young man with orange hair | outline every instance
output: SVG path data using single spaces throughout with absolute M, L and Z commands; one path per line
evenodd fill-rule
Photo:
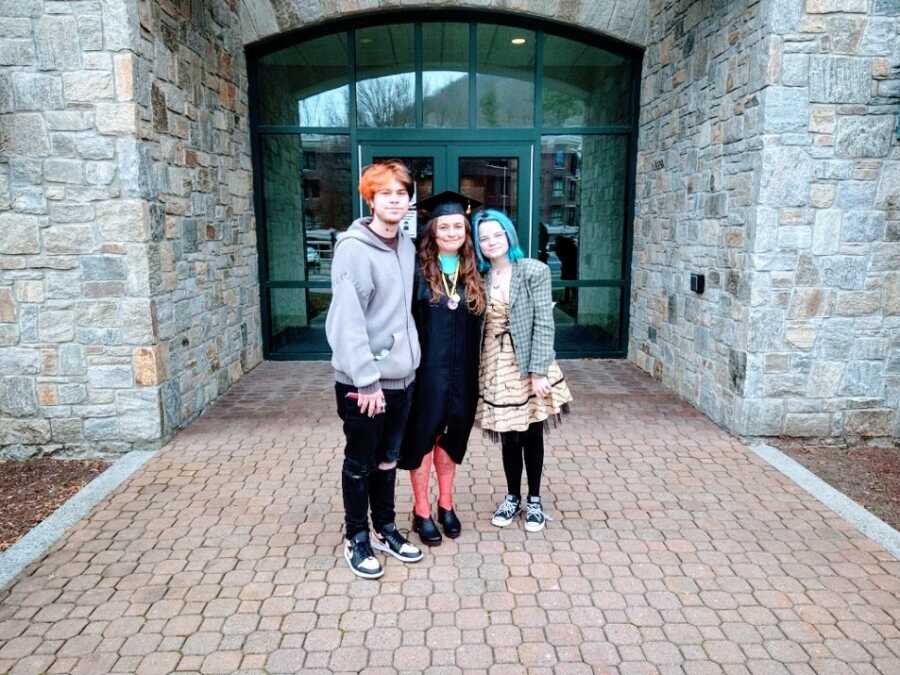
M 326 321 L 326 332 L 335 371 L 337 406 L 346 439 L 342 476 L 346 541 L 343 555 L 354 575 L 372 579 L 383 576 L 383 567 L 373 553 L 372 547 L 407 563 L 421 560 L 424 554 L 402 536 L 396 526 L 394 501 L 397 463 L 410 409 L 420 355 L 418 335 L 411 314 L 412 289 L 415 263 L 415 244 L 399 230 L 409 206 L 414 184 L 404 163 L 394 160 L 368 166 L 361 175 L 359 190 L 374 215 L 358 219 L 337 240 L 332 266 L 332 298 Z M 370 541 L 368 516 L 370 506 L 375 539 Z

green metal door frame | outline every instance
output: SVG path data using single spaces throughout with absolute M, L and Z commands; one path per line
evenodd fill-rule
M 515 157 L 518 161 L 517 192 L 517 218 L 516 227 L 520 242 L 526 255 L 530 255 L 532 222 L 533 188 L 533 143 L 527 143 L 469 143 L 459 144 L 448 144 L 448 182 L 453 190 L 459 190 L 459 160 L 466 158 L 493 157 Z
M 446 189 L 447 179 L 446 145 L 433 143 L 425 144 L 413 141 L 404 142 L 390 141 L 360 141 L 357 150 L 357 155 L 359 163 L 357 176 L 361 174 L 364 167 L 373 162 L 375 157 L 429 157 L 433 159 L 434 165 L 434 182 L 433 193 L 437 194 Z M 357 198 L 354 202 L 354 216 L 358 218 L 364 214 L 364 208 L 362 196 L 357 193 Z

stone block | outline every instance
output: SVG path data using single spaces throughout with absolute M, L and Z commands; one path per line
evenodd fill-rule
M 839 158 L 878 158 L 887 156 L 891 145 L 894 128 L 894 115 L 868 115 L 866 116 L 843 116 L 839 119 L 835 139 L 835 156 Z
M 68 110 L 66 111 L 49 111 L 44 114 L 48 128 L 53 131 L 83 131 L 93 128 L 92 114 L 85 111 Z
M 807 384 L 806 396 L 813 398 L 830 398 L 834 396 L 843 376 L 845 366 L 845 362 L 839 361 L 826 361 L 816 360 L 813 364 Z
M 73 16 L 55 15 L 45 15 L 36 22 L 35 40 L 39 65 L 42 70 L 67 70 L 80 68 L 82 61 L 82 53 L 78 36 L 78 29 L 76 20 Z
M 134 99 L 134 61 L 132 53 L 123 53 L 114 55 L 114 66 L 115 92 L 117 100 L 122 101 L 129 101 Z
M 50 155 L 50 144 L 49 139 L 42 115 L 38 113 L 18 113 L 3 116 L 0 120 L 0 138 L 4 139 L 6 144 L 5 152 L 11 155 L 20 155 L 28 157 L 44 157 Z
M 41 219 L 35 216 L 12 213 L 0 213 L 0 254 L 14 255 L 19 254 L 35 254 L 40 253 L 40 236 L 39 231 Z
M 139 42 L 139 24 L 137 3 L 129 2 L 123 2 L 119 0 L 101 0 L 102 7 L 104 43 L 105 49 L 114 52 L 122 50 L 133 49 Z
M 763 171 L 760 180 L 760 198 L 762 205 L 777 207 L 805 206 L 808 202 L 809 187 L 812 176 L 812 161 L 804 148 L 798 147 L 771 146 L 764 149 L 762 156 Z
M 837 194 L 834 203 L 834 207 L 848 210 L 871 209 L 876 199 L 877 182 L 873 181 L 850 180 L 839 182 Z
M 15 102 L 15 110 L 20 111 L 41 111 L 59 109 L 64 107 L 62 83 L 59 76 L 26 72 L 13 72 L 12 79 Z
M 843 416 L 845 433 L 867 437 L 891 436 L 894 419 L 897 414 L 894 410 L 883 408 L 881 409 L 867 409 L 846 411 Z
M 0 14 L 0 38 L 7 38 L 28 39 L 32 39 L 32 25 L 30 19 L 23 17 L 10 17 Z
M 80 224 L 68 225 L 55 224 L 44 230 L 44 253 L 52 255 L 65 255 L 87 253 L 94 249 L 92 227 L 88 224 Z
M 785 415 L 784 431 L 784 435 L 791 437 L 820 437 L 829 436 L 831 431 L 831 415 L 827 413 L 789 413 Z
M 99 202 L 96 206 L 96 216 L 99 233 L 104 240 L 112 243 L 135 242 L 144 242 L 148 240 L 149 231 L 148 224 L 149 215 L 147 205 L 144 201 L 133 199 L 121 199 L 113 201 Z
M 29 445 L 48 443 L 51 439 L 49 419 L 30 419 L 0 418 L 0 447 L 18 444 Z
M 843 242 L 871 242 L 881 240 L 885 233 L 885 214 L 881 211 L 848 211 L 844 216 L 841 238 Z
M 43 281 L 39 280 L 33 280 L 23 279 L 17 281 L 15 285 L 16 298 L 19 302 L 34 303 L 38 303 L 43 302 L 45 297 Z
M 900 16 L 900 0 L 874 0 L 873 14 L 877 15 Z
M 786 86 L 804 87 L 808 84 L 809 64 L 809 55 L 805 54 L 785 53 L 782 59 L 782 84 Z
M 83 434 L 85 439 L 91 441 L 102 441 L 117 440 L 120 438 L 118 420 L 114 417 L 96 417 L 94 418 L 86 418 L 83 422 Z
M 52 224 L 56 224 L 89 223 L 93 222 L 95 215 L 93 206 L 90 204 L 85 204 L 59 201 L 49 203 L 49 210 L 50 220 Z M 45 244 L 46 242 L 46 229 L 45 231 Z M 92 236 L 88 238 L 93 242 Z
M 0 323 L 12 323 L 16 322 L 17 313 L 16 309 L 17 305 L 12 288 L 4 287 L 0 287 Z
M 132 368 L 128 365 L 110 365 L 108 366 L 91 366 L 88 370 L 87 377 L 89 386 L 93 389 L 123 389 L 130 388 L 134 385 Z
M 820 288 L 795 288 L 792 294 L 788 315 L 789 319 L 805 319 L 817 317 L 828 316 L 831 310 L 831 291 Z
M 85 356 L 84 347 L 78 344 L 65 344 L 60 346 L 58 351 L 59 357 L 59 366 L 58 364 L 59 375 L 65 376 L 82 375 L 86 372 L 87 366 Z
M 58 393 L 59 403 L 65 405 L 73 405 L 83 403 L 87 397 L 87 390 L 84 385 L 75 383 L 76 384 L 60 384 L 58 387 Z
M 884 392 L 884 363 L 880 361 L 850 361 L 847 365 L 842 383 L 838 393 L 840 396 L 881 398 Z
M 143 390 L 118 392 L 116 398 L 116 406 L 119 419 L 121 435 L 123 439 L 133 441 L 156 441 L 162 436 L 162 419 L 161 406 L 158 388 L 153 387 Z
M 121 332 L 123 343 L 131 345 L 145 345 L 154 341 L 153 322 L 151 304 L 150 299 L 138 299 L 126 298 L 120 303 L 119 312 L 122 324 Z
M 882 272 L 888 272 L 900 270 L 900 243 L 896 242 L 884 242 L 873 248 L 872 254 L 870 271 L 875 273 Z
M 84 180 L 83 171 L 83 162 L 79 160 L 53 158 L 45 161 L 44 166 L 44 175 L 46 180 L 50 182 L 58 182 L 72 184 L 82 184 Z
M 33 40 L 29 39 L 0 39 L 0 66 L 31 66 L 35 63 L 36 57 Z
M 96 123 L 98 132 L 111 135 L 132 134 L 137 132 L 138 111 L 135 103 L 123 102 L 101 102 L 96 104 Z
M 810 60 L 809 85 L 810 102 L 833 103 L 867 103 L 871 95 L 870 59 L 836 55 L 811 55 Z
M 829 287 L 850 290 L 864 289 L 868 268 L 868 262 L 866 257 L 860 256 L 840 256 L 836 255 L 823 258 L 818 265 L 822 280 L 824 285 Z
M 866 13 L 868 9 L 868 0 L 806 0 L 806 12 L 810 14 L 829 13 Z
M 883 301 L 885 316 L 896 316 L 900 315 L 900 271 L 894 271 L 885 275 L 883 291 L 884 295 Z
M 133 367 L 135 374 L 135 381 L 138 386 L 156 386 L 162 384 L 167 376 L 166 355 L 168 351 L 163 344 L 150 347 L 137 347 L 133 353 Z
M 17 347 L 0 350 L 0 376 L 19 375 L 37 375 L 40 371 L 40 354 L 36 349 L 18 348 Z
M 882 167 L 880 181 L 875 201 L 876 207 L 884 209 L 888 211 L 888 217 L 892 219 L 900 219 L 900 161 L 886 161 Z
M 111 72 L 89 70 L 69 72 L 63 74 L 63 82 L 65 97 L 68 102 L 92 102 L 107 99 L 112 99 L 114 95 L 113 79 Z
M 8 376 L 0 378 L 0 413 L 15 417 L 24 417 L 36 414 L 38 410 L 38 403 L 34 377 L 20 376 Z
M 57 343 L 73 341 L 74 337 L 75 316 L 73 312 L 69 310 L 46 310 L 40 311 L 39 322 L 39 333 L 41 341 Z
M 116 173 L 116 164 L 113 162 L 87 162 L 85 165 L 85 181 L 91 185 L 109 185 L 114 180 Z
M 87 50 L 95 51 L 103 49 L 103 39 L 102 20 L 100 15 L 84 14 L 77 17 L 79 41 L 82 49 Z
M 817 329 L 815 325 L 807 322 L 795 323 L 789 321 L 785 327 L 785 340 L 788 344 L 797 349 L 806 351 L 811 349 L 815 342 L 817 334 Z
M 53 441 L 61 443 L 76 443 L 84 440 L 82 430 L 82 420 L 79 418 L 57 418 L 51 420 L 51 433 Z
M 763 133 L 780 133 L 802 131 L 807 129 L 809 121 L 809 105 L 806 90 L 801 88 L 772 86 L 767 88 L 762 92 L 764 117 Z
M 880 314 L 881 306 L 881 291 L 849 291 L 838 293 L 835 303 L 834 312 L 835 316 L 863 316 Z
M 124 256 L 116 255 L 90 255 L 80 257 L 82 277 L 85 281 L 96 281 L 125 280 L 127 276 Z

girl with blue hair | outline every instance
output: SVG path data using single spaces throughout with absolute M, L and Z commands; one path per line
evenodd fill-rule
M 499 527 L 507 527 L 522 513 L 521 484 L 523 465 L 527 472 L 528 494 L 525 506 L 525 529 L 530 532 L 542 531 L 546 520 L 540 497 L 540 487 L 544 456 L 543 435 L 551 423 L 556 424 L 567 411 L 572 397 L 564 377 L 555 359 L 553 307 L 550 268 L 540 261 L 526 258 L 518 243 L 515 226 L 502 211 L 487 209 L 475 214 L 472 222 L 479 267 L 486 275 L 487 305 L 483 329 L 479 381 L 480 392 L 476 417 L 485 433 L 501 442 L 508 493 L 495 512 L 491 523 Z

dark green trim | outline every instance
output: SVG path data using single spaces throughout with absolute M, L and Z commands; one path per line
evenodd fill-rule
M 407 8 L 398 7 L 360 14 L 270 38 L 247 47 L 254 198 L 257 222 L 264 358 L 273 360 L 329 358 L 329 351 L 272 354 L 271 289 L 328 289 L 328 281 L 269 281 L 263 160 L 261 153 L 264 134 L 290 134 L 349 135 L 352 182 L 358 184 L 360 161 L 376 152 L 435 157 L 435 191 L 458 188 L 450 183 L 458 180 L 458 158 L 482 153 L 499 156 L 517 156 L 520 162 L 518 192 L 519 229 L 529 256 L 536 253 L 540 212 L 542 151 L 541 137 L 557 135 L 625 135 L 628 146 L 625 198 L 626 202 L 621 278 L 554 282 L 553 288 L 611 287 L 620 289 L 620 349 L 609 351 L 559 350 L 560 358 L 591 356 L 618 357 L 627 355 L 637 144 L 642 49 L 583 28 L 544 19 L 510 15 L 500 10 L 416 10 L 414 17 Z M 348 54 L 350 127 L 305 127 L 289 125 L 261 125 L 259 118 L 259 58 L 301 41 L 345 31 Z M 629 105 L 632 124 L 591 127 L 543 128 L 543 72 L 545 35 L 553 35 L 589 44 L 624 56 L 631 61 L 632 90 Z M 357 117 L 357 59 L 356 28 L 399 23 L 414 23 L 415 109 L 416 128 L 379 129 L 359 128 Z M 534 73 L 534 126 L 526 128 L 478 129 L 477 35 L 479 22 L 513 26 L 534 31 L 536 37 Z M 423 22 L 468 22 L 469 26 L 468 129 L 424 128 L 423 66 L 424 62 Z M 355 194 L 351 200 L 354 219 L 360 215 L 360 202 Z M 447 157 L 453 158 L 453 167 L 447 165 Z

